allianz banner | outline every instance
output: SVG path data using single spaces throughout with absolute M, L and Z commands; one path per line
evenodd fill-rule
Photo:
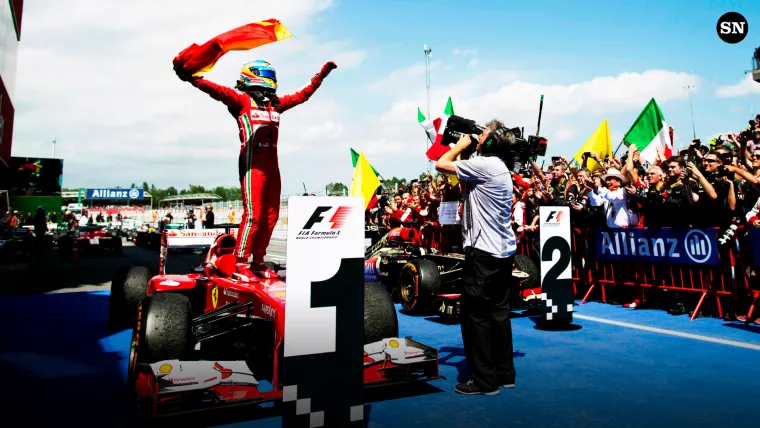
M 135 188 L 127 189 L 123 189 L 115 188 L 109 189 L 103 188 L 105 189 L 86 189 L 86 200 L 140 200 L 144 199 L 144 190 Z
M 656 263 L 717 265 L 719 260 L 717 239 L 715 229 L 663 228 L 646 229 L 642 228 L 620 229 L 596 229 L 595 235 L 596 258 L 602 260 L 620 260 Z

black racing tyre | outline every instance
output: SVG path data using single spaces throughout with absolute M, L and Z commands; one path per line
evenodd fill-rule
M 398 321 L 396 310 L 390 295 L 386 289 L 382 284 L 375 282 L 366 282 L 364 286 L 364 344 L 374 343 L 383 339 L 388 338 L 398 337 L 399 330 Z
M 516 255 L 514 261 L 514 268 L 528 274 L 528 277 L 520 288 L 523 289 L 530 289 L 539 288 L 541 279 L 539 270 L 535 262 L 530 257 L 522 255 Z
M 189 299 L 182 294 L 170 293 L 149 295 L 138 306 L 137 312 L 138 320 L 134 329 L 128 364 L 128 385 L 133 388 L 137 364 L 152 364 L 160 361 L 176 359 L 182 361 L 191 360 L 194 348 L 192 337 L 192 309 Z
M 109 328 L 116 330 L 120 330 L 133 327 L 137 320 L 137 309 L 139 304 L 146 296 L 146 292 L 148 284 L 153 275 L 149 268 L 142 266 L 135 266 L 131 267 L 122 267 L 118 270 L 112 281 L 111 288 L 111 293 L 109 299 Z
M 441 277 L 436 264 L 430 260 L 424 259 L 412 259 L 403 267 L 399 276 L 398 288 L 401 301 L 404 310 L 411 314 L 418 314 L 426 312 L 429 308 L 428 305 L 433 301 L 440 290 L 441 286 Z

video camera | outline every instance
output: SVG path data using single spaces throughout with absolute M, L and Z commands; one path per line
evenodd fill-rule
M 547 147 L 547 139 L 537 136 L 528 136 L 527 141 L 523 136 L 523 129 L 516 127 L 514 128 L 506 128 L 515 136 L 516 141 L 509 151 L 511 153 L 505 155 L 523 165 L 531 161 L 536 161 L 539 156 L 545 156 Z M 479 136 L 486 128 L 478 124 L 473 120 L 464 118 L 460 116 L 453 115 L 448 118 L 443 136 L 442 135 L 441 145 L 448 146 L 455 144 L 462 135 Z
M 507 163 L 510 170 L 514 170 L 515 166 L 515 161 L 519 164 L 518 168 L 526 164 L 530 161 L 536 161 L 540 155 L 545 157 L 548 143 L 547 139 L 539 136 L 541 119 L 543 104 L 543 95 L 541 95 L 538 120 L 538 126 L 536 134 L 529 136 L 525 140 L 524 133 L 524 128 L 507 128 L 515 136 L 516 140 L 515 144 L 509 148 L 509 153 L 504 153 L 504 159 Z M 460 116 L 450 115 L 447 121 L 445 130 L 440 143 L 445 146 L 449 146 L 456 143 L 459 138 L 463 135 L 480 135 L 485 129 L 485 127 L 477 124 L 474 120 L 464 118 Z

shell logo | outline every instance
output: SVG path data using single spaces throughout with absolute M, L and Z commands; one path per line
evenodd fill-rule
M 159 367 L 159 369 L 160 373 L 165 374 L 167 374 L 171 372 L 172 370 L 172 366 L 169 364 L 164 364 Z
M 389 346 L 392 348 L 398 348 L 399 346 L 399 342 L 396 340 L 393 340 L 389 341 Z

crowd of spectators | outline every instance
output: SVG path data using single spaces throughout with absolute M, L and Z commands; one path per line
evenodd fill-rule
M 718 227 L 722 233 L 732 225 L 760 228 L 757 214 L 760 191 L 760 114 L 744 130 L 735 134 L 720 135 L 707 146 L 696 139 L 688 147 L 667 157 L 660 148 L 653 163 L 642 163 L 638 146 L 630 145 L 619 158 L 613 155 L 602 158 L 596 153 L 584 153 L 581 165 L 562 156 L 553 158 L 549 168 L 543 169 L 534 161 L 518 173 L 513 173 L 513 223 L 519 239 L 527 232 L 538 230 L 538 209 L 541 205 L 570 206 L 572 227 L 583 229 L 604 226 L 611 228 L 668 227 Z M 436 223 L 439 203 L 443 201 L 459 201 L 460 190 L 448 177 L 439 174 L 434 177 L 428 173 L 426 178 L 399 185 L 395 190 L 384 189 L 377 205 L 366 212 L 366 225 L 381 225 L 388 228 L 403 226 L 422 227 Z
M 696 139 L 685 148 L 666 155 L 660 148 L 653 163 L 642 162 L 641 153 L 635 145 L 624 147 L 620 156 L 604 156 L 591 152 L 582 154 L 582 163 L 561 156 L 553 158 L 547 169 L 531 161 L 521 170 L 513 174 L 513 224 L 518 242 L 530 238 L 535 257 L 539 253 L 539 240 L 539 230 L 539 206 L 568 206 L 571 210 L 570 222 L 573 228 L 584 230 L 600 227 L 615 228 L 653 228 L 668 227 L 691 228 L 717 228 L 719 237 L 739 227 L 760 228 L 760 115 L 749 121 L 748 127 L 736 133 L 720 135 L 706 144 Z M 459 201 L 460 190 L 448 177 L 428 175 L 424 180 L 413 180 L 393 191 L 384 191 L 377 205 L 366 212 L 367 226 L 400 227 L 417 227 L 425 238 L 425 229 L 436 228 L 439 203 L 443 201 Z

